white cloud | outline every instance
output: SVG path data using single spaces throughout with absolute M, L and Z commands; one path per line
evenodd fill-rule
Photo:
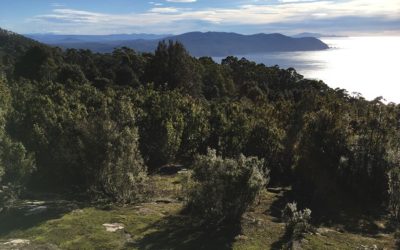
M 51 6 L 54 7 L 65 7 L 65 4 L 59 3 L 51 3 Z
M 166 0 L 167 2 L 180 3 L 190 3 L 198 1 L 196 0 Z
M 164 3 L 154 2 L 149 2 L 149 4 L 156 6 L 162 6 L 163 4 Z
M 279 0 L 279 2 L 284 3 L 292 3 L 307 2 L 314 2 L 317 0 Z
M 158 7 L 157 8 L 153 8 L 149 11 L 151 12 L 158 13 L 175 13 L 179 12 L 179 9 L 170 7 Z
M 82 33 L 103 33 L 128 32 L 159 32 L 178 33 L 193 30 L 203 30 L 216 25 L 233 27 L 239 25 L 273 25 L 277 23 L 296 23 L 300 25 L 306 20 L 308 24 L 313 21 L 345 17 L 380 17 L 385 20 L 399 20 L 400 6 L 397 0 L 350 0 L 338 2 L 331 0 L 316 1 L 288 0 L 280 0 L 288 2 L 273 5 L 269 4 L 244 5 L 233 8 L 220 8 L 190 9 L 167 7 L 155 7 L 145 12 L 136 13 L 114 14 L 101 13 L 62 8 L 54 9 L 52 13 L 37 16 L 33 18 L 37 26 L 43 26 L 58 30 L 65 30 L 65 34 L 78 31 Z M 204 21 L 210 24 L 204 26 Z

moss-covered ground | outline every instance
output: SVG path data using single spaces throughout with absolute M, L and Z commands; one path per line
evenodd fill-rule
M 125 206 L 89 204 L 71 201 L 52 200 L 43 202 L 21 201 L 13 208 L 0 214 L 0 249 L 129 249 L 241 249 L 281 249 L 287 242 L 284 224 L 279 220 L 280 208 L 285 190 L 278 189 L 271 192 L 264 192 L 254 205 L 242 218 L 241 228 L 231 227 L 214 230 L 201 227 L 182 212 L 184 205 L 181 199 L 181 179 L 178 175 L 168 176 L 157 176 L 152 176 L 153 196 L 147 203 Z M 378 231 L 373 234 L 350 232 L 333 227 L 320 229 L 314 234 L 308 235 L 301 243 L 302 249 L 396 249 L 395 240 L 392 233 Z M 120 223 L 124 225 L 124 229 L 113 232 L 107 232 L 104 223 Z M 12 245 L 8 242 L 13 239 L 20 239 L 29 240 L 29 244 Z M 30 208 L 45 207 L 43 211 L 29 214 Z

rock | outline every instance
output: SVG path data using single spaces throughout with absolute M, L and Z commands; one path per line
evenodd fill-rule
M 116 232 L 116 231 L 124 229 L 124 225 L 120 223 L 107 223 L 102 225 L 105 227 L 106 227 L 106 231 L 109 232 Z
M 161 203 L 165 204 L 176 203 L 176 201 L 177 200 L 168 198 L 164 198 L 162 199 L 158 199 L 154 201 L 157 203 Z
M 385 224 L 382 222 L 375 222 L 375 224 L 379 230 L 386 230 L 387 229 Z
M 128 233 L 125 232 L 125 236 L 124 234 L 126 240 L 128 241 L 132 239 L 132 235 Z
M 302 249 L 301 244 L 301 242 L 299 241 L 294 241 L 293 240 L 291 249 L 294 250 L 301 250 Z
M 176 174 L 183 169 L 183 165 L 175 164 L 169 164 L 171 165 L 166 165 L 161 167 L 159 170 L 159 174 L 164 175 L 174 175 Z
M 76 209 L 72 211 L 72 214 L 83 214 L 84 212 L 84 210 L 80 209 Z
M 2 244 L 12 246 L 29 245 L 30 243 L 30 241 L 25 239 L 15 239 L 11 240 Z
M 142 215 L 146 215 L 155 214 L 163 216 L 162 215 L 162 214 L 149 208 L 143 207 L 139 209 L 137 210 L 139 211 L 136 211 L 137 214 Z M 157 204 L 156 202 L 155 204 Z
M 235 238 L 235 240 L 239 241 L 240 240 L 246 240 L 249 238 L 245 235 L 237 235 Z
M 369 246 L 367 245 L 359 245 L 361 246 L 356 249 L 359 250 L 378 250 L 378 246 L 376 245 Z
M 32 205 L 37 206 L 44 205 L 45 203 L 45 201 L 27 201 L 23 204 L 28 205 Z
M 38 206 L 34 207 L 28 210 L 25 214 L 25 216 L 34 215 L 42 213 L 48 210 L 48 207 L 46 206 Z
M 319 228 L 316 230 L 316 234 L 318 234 L 324 236 L 328 233 L 332 232 L 336 232 L 335 230 L 327 228 Z
M 267 192 L 268 191 L 272 193 L 277 193 L 277 194 L 282 192 L 285 190 L 281 187 L 276 187 L 274 188 L 271 187 L 267 188 Z
M 187 174 L 189 172 L 187 168 L 186 170 L 185 168 L 177 172 L 179 174 Z

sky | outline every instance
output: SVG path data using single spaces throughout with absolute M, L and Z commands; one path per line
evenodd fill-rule
M 304 32 L 314 32 L 326 34 L 345 35 L 372 35 L 377 34 L 400 35 L 400 0 L 249 0 L 93 0 L 0 0 L 0 27 L 6 29 L 23 34 L 40 33 L 75 34 L 117 34 L 140 33 L 167 34 L 178 34 L 191 31 L 218 31 L 235 32 L 245 34 L 280 32 L 286 34 L 294 34 Z

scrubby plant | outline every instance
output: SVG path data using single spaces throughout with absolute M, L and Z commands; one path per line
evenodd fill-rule
M 220 225 L 226 223 L 235 223 L 239 221 L 242 215 L 253 202 L 261 190 L 268 182 L 268 178 L 269 171 L 264 168 L 264 160 L 261 160 L 256 157 L 246 157 L 242 154 L 236 159 L 218 157 L 216 151 L 209 149 L 207 155 L 198 155 L 194 161 L 193 172 L 191 179 L 192 183 L 189 187 L 188 194 L 187 208 L 195 217 L 199 217 L 205 224 L 212 225 Z
M 146 190 L 147 170 L 140 152 L 138 143 L 139 137 L 137 128 L 135 122 L 134 108 L 127 98 L 123 100 L 114 102 L 108 107 L 104 107 L 103 111 L 99 113 L 97 117 L 92 117 L 86 125 L 82 128 L 84 136 L 82 141 L 85 154 L 83 158 L 86 165 L 85 175 L 87 176 L 91 190 L 103 197 L 108 197 L 110 200 L 123 203 L 136 202 L 144 199 L 144 194 Z
M 11 94 L 7 85 L 0 75 L 0 212 L 15 200 L 18 196 L 23 186 L 34 169 L 35 165 L 33 155 L 28 152 L 27 151 L 22 143 L 12 140 L 6 130 L 7 117 L 11 109 Z
M 395 168 L 390 171 L 388 175 L 389 177 L 389 187 L 388 191 L 389 195 L 389 209 L 392 216 L 395 220 L 400 221 L 400 168 Z
M 311 210 L 307 208 L 302 210 L 298 210 L 296 201 L 292 203 L 287 203 L 285 207 L 282 211 L 282 217 L 286 225 L 286 232 L 290 235 L 292 239 L 299 239 L 303 237 L 307 233 L 312 231 L 313 229 L 309 222 L 310 222 L 311 218 Z

